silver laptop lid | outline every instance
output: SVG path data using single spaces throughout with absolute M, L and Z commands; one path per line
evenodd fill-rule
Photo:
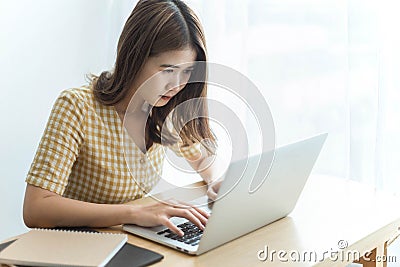
M 200 254 L 241 236 L 288 215 L 293 210 L 328 134 L 322 134 L 317 136 L 278 148 L 275 150 L 231 163 L 218 194 L 218 198 L 213 207 L 213 213 L 207 224 L 196 254 Z M 274 153 L 271 167 L 269 170 L 271 155 L 267 153 Z M 269 168 L 266 172 L 264 168 Z M 265 173 L 269 174 L 264 177 Z

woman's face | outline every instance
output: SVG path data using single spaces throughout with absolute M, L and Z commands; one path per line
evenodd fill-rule
M 135 97 L 145 101 L 154 106 L 158 107 L 166 105 L 168 101 L 181 91 L 187 83 L 193 70 L 196 57 L 196 51 L 190 48 L 180 50 L 176 50 L 165 52 L 153 57 L 149 57 L 134 83 L 135 92 Z

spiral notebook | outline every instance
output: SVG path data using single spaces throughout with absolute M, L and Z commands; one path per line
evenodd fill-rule
M 19 238 L 0 252 L 0 263 L 18 265 L 41 266 L 105 266 L 127 241 L 127 234 L 121 234 L 84 232 L 79 232 L 48 229 L 33 229 Z

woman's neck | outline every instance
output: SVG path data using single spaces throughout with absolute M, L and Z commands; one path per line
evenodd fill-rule
M 114 105 L 115 108 L 118 113 L 125 114 L 129 113 L 130 114 L 136 114 L 143 113 L 142 108 L 142 107 L 146 102 L 143 100 L 133 99 L 133 101 L 132 102 L 130 97 L 126 97 Z

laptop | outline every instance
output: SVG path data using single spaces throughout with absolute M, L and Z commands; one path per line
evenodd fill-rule
M 128 232 L 165 245 L 188 254 L 199 255 L 230 241 L 287 216 L 294 208 L 315 163 L 327 136 L 326 133 L 277 148 L 273 151 L 265 152 L 248 158 L 235 161 L 230 163 L 218 193 L 218 198 L 213 204 L 211 215 L 203 231 L 184 218 L 174 217 L 170 220 L 185 232 L 184 237 L 179 237 L 164 226 L 150 227 L 143 227 L 131 224 L 123 224 L 123 229 Z M 256 180 L 258 184 L 254 190 L 251 185 Z M 272 158 L 272 163 L 265 161 Z M 203 201 L 205 199 L 199 199 L 194 202 Z M 266 174 L 265 169 L 269 172 Z

